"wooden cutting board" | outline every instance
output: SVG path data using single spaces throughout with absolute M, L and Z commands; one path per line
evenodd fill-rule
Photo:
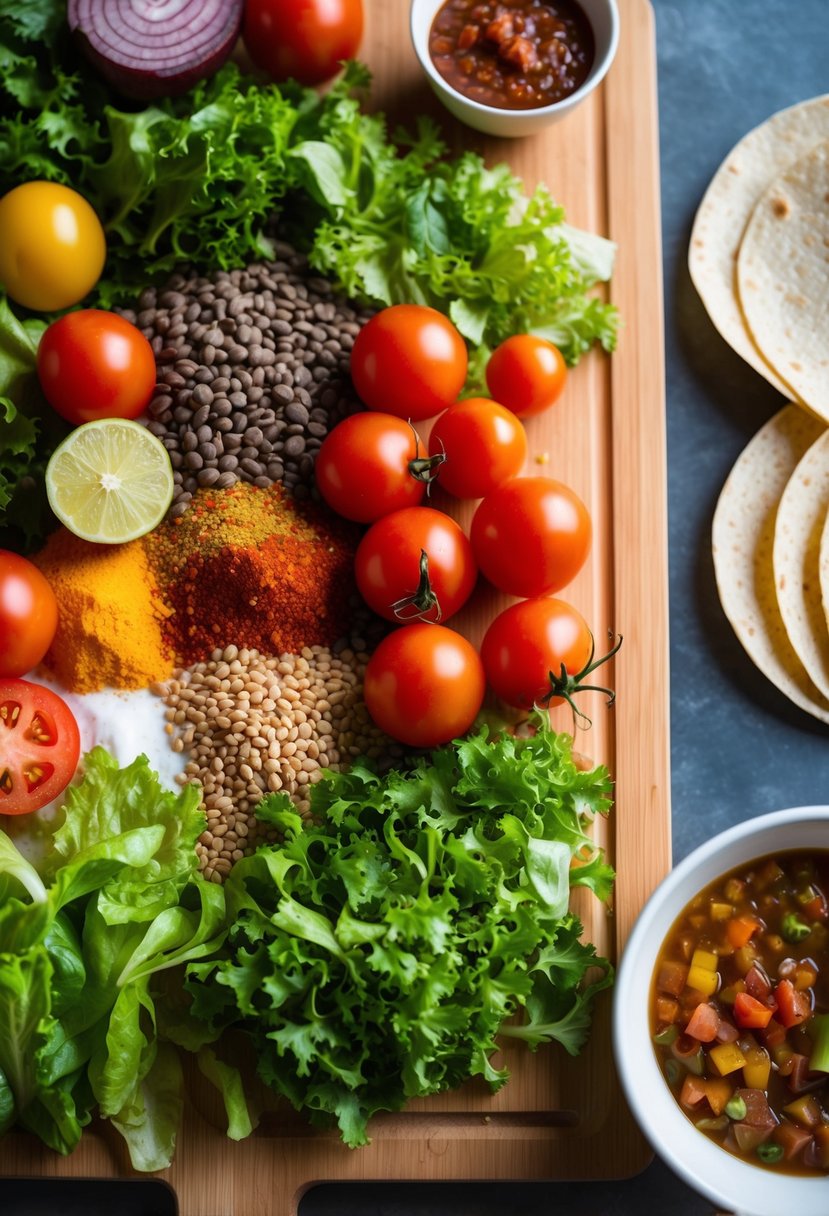
M 614 670 L 604 672 L 618 692 L 614 710 L 591 694 L 583 707 L 593 720 L 593 729 L 578 734 L 577 749 L 608 764 L 616 782 L 616 810 L 597 831 L 619 873 L 612 915 L 588 896 L 576 908 L 599 951 L 616 959 L 641 905 L 670 866 L 667 613 L 667 529 L 662 297 L 654 25 L 649 0 L 620 0 L 622 31 L 617 59 L 601 88 L 577 110 L 538 136 L 520 141 L 490 141 L 450 121 L 431 96 L 409 43 L 405 0 L 368 0 L 369 17 L 363 57 L 375 71 L 374 104 L 403 122 L 424 111 L 441 119 L 452 147 L 480 150 L 489 161 L 507 160 L 529 187 L 543 180 L 575 224 L 611 237 L 619 248 L 610 294 L 623 316 L 619 350 L 612 358 L 594 351 L 571 376 L 563 399 L 547 415 L 530 420 L 528 471 L 561 478 L 581 494 L 593 515 L 595 540 L 588 566 L 564 594 L 587 616 L 600 647 L 610 629 L 625 636 Z M 269 1120 L 245 1143 L 228 1142 L 214 1107 L 204 1094 L 192 1096 L 174 1165 L 165 1175 L 178 1193 L 182 1216 L 291 1216 L 304 1188 L 319 1181 L 370 1179 L 545 1179 L 623 1177 L 642 1169 L 650 1155 L 624 1104 L 612 1067 L 609 995 L 598 1010 L 590 1045 L 577 1061 L 552 1046 L 532 1054 L 520 1046 L 505 1053 L 513 1078 L 495 1097 L 479 1083 L 372 1121 L 370 1148 L 349 1151 L 333 1133 L 314 1132 L 293 1111 Z M 23 1135 L 0 1141 L 0 1175 L 130 1177 L 121 1139 L 103 1129 L 89 1131 L 70 1160 L 59 1158 Z M 499 602 L 494 595 L 478 599 L 462 620 L 463 628 L 474 638 Z M 570 718 L 558 710 L 557 727 L 571 729 Z

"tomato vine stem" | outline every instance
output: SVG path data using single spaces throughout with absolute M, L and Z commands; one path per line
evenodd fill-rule
M 442 612 L 438 598 L 432 587 L 429 572 L 428 554 L 421 548 L 419 563 L 419 579 L 417 588 L 411 595 L 405 596 L 392 603 L 391 609 L 397 619 L 404 622 L 417 620 L 437 623 L 441 620 Z
M 554 698 L 561 698 L 567 702 L 573 714 L 575 730 L 577 724 L 576 719 L 581 719 L 588 727 L 592 726 L 592 721 L 576 704 L 573 698 L 577 693 L 592 691 L 606 695 L 608 708 L 614 704 L 616 696 L 615 690 L 599 685 L 583 683 L 584 679 L 617 654 L 622 644 L 623 637 L 610 632 L 611 646 L 607 653 L 596 660 L 595 655 L 595 640 L 591 632 L 591 648 L 587 663 L 580 671 L 572 675 L 567 670 L 563 662 L 558 675 L 552 671 L 548 672 L 549 688 L 537 704 L 538 708 L 545 709 L 549 712 L 551 703 Z

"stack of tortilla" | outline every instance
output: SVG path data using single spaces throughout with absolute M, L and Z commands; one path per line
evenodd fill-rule
M 751 659 L 785 695 L 812 715 L 829 723 L 829 433 L 829 168 L 829 94 L 784 110 L 748 134 L 731 152 L 717 172 L 701 204 L 692 233 L 689 258 L 691 276 L 715 326 L 728 343 L 791 402 L 770 420 L 741 454 L 721 493 L 714 519 L 713 546 L 717 582 L 724 610 Z

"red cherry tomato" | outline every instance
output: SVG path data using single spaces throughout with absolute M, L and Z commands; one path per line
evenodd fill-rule
M 352 378 L 359 397 L 369 408 L 416 421 L 431 418 L 455 402 L 466 379 L 468 359 L 465 343 L 454 325 L 439 311 L 421 305 L 401 304 L 381 310 L 363 327 L 355 341 L 350 360 Z
M 38 347 L 37 371 L 44 394 L 52 407 L 63 417 L 75 425 L 110 417 L 135 419 L 144 411 L 152 396 L 157 377 L 155 358 L 150 343 L 136 327 L 118 315 L 103 310 L 87 309 L 66 314 L 47 328 Z
M 520 417 L 531 416 L 550 408 L 559 398 L 564 388 L 567 376 L 567 366 L 558 348 L 548 341 L 530 334 L 519 334 L 508 338 L 495 349 L 488 362 L 486 369 L 487 386 L 494 399 Z
M 554 593 L 569 583 L 583 566 L 589 552 L 592 536 L 591 520 L 584 503 L 569 487 L 555 480 L 541 477 L 519 477 L 505 483 L 482 500 L 472 520 L 470 537 L 476 561 L 485 577 L 500 590 L 517 597 L 535 597 Z
M 507 608 L 492 621 L 482 641 L 481 655 L 489 688 L 510 705 L 526 710 L 543 701 L 550 691 L 550 672 L 559 677 L 563 665 L 568 675 L 574 676 L 583 671 L 590 661 L 593 646 L 591 633 L 581 613 L 562 600 L 551 598 L 538 598 L 522 601 Z M 557 704 L 563 698 L 553 697 L 547 704 Z
M 0 677 L 18 677 L 30 671 L 42 660 L 54 638 L 58 619 L 58 607 L 52 588 L 40 570 L 26 559 L 12 552 L 0 550 Z
M 363 0 L 246 0 L 244 12 L 242 35 L 245 46 L 253 62 L 277 82 L 293 78 L 306 85 L 320 84 L 336 75 L 343 60 L 354 58 L 359 48 L 363 31 Z
M 22 680 L 0 680 L 0 815 L 19 815 L 37 810 L 57 797 L 66 787 L 75 773 L 80 753 L 80 736 L 76 720 L 65 701 L 48 688 Z
M 476 397 L 463 400 L 451 406 L 436 421 L 430 434 L 429 451 L 431 455 L 445 452 L 446 462 L 439 471 L 439 485 L 449 493 L 460 498 L 477 498 L 485 496 L 503 482 L 517 474 L 523 466 L 527 452 L 526 432 L 511 411 L 489 399 Z
M 393 511 L 419 504 L 425 492 L 428 473 L 421 477 L 413 464 L 419 457 L 427 461 L 425 450 L 413 428 L 405 421 L 392 415 L 370 411 L 349 416 L 334 428 L 321 445 L 315 464 L 316 481 L 322 497 L 334 511 L 348 519 L 367 524 Z
M 404 509 L 385 516 L 374 523 L 360 542 L 355 557 L 355 578 L 360 593 L 374 611 L 389 620 L 406 622 L 416 619 L 433 622 L 448 619 L 461 608 L 473 590 L 477 573 L 470 543 L 458 524 L 444 513 L 424 506 Z M 423 569 L 422 553 L 427 554 L 428 578 L 433 600 L 420 583 Z
M 418 623 L 395 630 L 380 643 L 368 663 L 364 679 L 365 703 L 372 718 L 379 727 L 393 738 L 409 746 L 423 748 L 437 746 L 463 734 L 469 729 L 480 709 L 485 691 L 484 671 L 479 655 L 466 639 L 454 631 L 438 625 Z

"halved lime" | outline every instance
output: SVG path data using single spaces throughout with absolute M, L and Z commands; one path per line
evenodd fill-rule
M 169 455 L 160 440 L 141 424 L 131 420 L 108 418 L 87 423 L 72 431 L 52 455 L 46 470 L 46 486 L 49 502 L 56 516 L 70 530 L 85 540 L 98 543 L 122 543 L 145 535 L 160 523 L 173 499 L 174 481 Z

